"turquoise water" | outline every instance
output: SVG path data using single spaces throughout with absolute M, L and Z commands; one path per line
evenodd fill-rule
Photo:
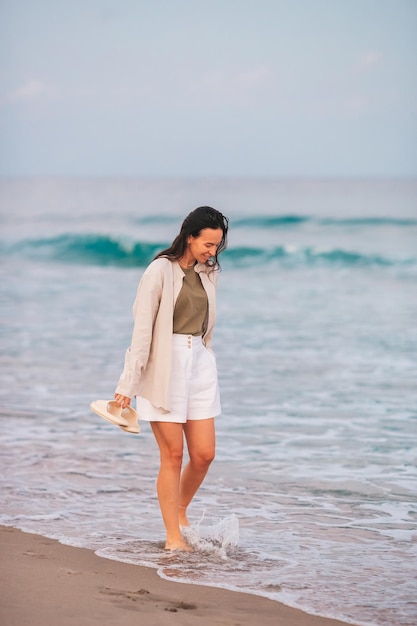
M 416 541 L 417 537 L 416 462 L 417 452 L 417 181 L 277 181 L 216 179 L 188 181 L 162 180 L 3 180 L 0 185 L 2 211 L 0 244 L 2 316 L 1 395 L 0 424 L 3 503 L 0 522 L 94 549 L 102 556 L 155 567 L 162 577 L 251 591 L 317 613 L 361 624 L 410 625 L 417 621 Z M 230 248 L 223 256 L 215 340 L 224 413 L 217 421 L 217 457 L 191 511 L 191 538 L 199 550 L 192 556 L 167 556 L 161 549 L 164 534 L 155 493 L 158 453 L 147 425 L 139 437 L 126 435 L 88 411 L 90 400 L 112 396 L 132 329 L 131 308 L 140 274 L 157 249 L 172 240 L 185 213 L 200 204 L 212 204 L 231 218 Z

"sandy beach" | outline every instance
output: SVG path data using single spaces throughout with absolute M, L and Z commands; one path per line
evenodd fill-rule
M 93 551 L 63 545 L 54 540 L 2 526 L 0 530 L 1 552 L 1 600 L 0 619 L 3 626 L 83 626 L 104 625 L 131 626 L 141 624 L 145 626 L 186 626 L 190 625 L 252 626 L 257 622 L 266 626 L 342 626 L 343 622 L 311 615 L 262 597 L 215 588 L 171 582 L 159 578 L 155 570 L 109 560 L 96 556 Z

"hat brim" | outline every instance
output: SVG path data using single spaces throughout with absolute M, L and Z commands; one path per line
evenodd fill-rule
M 123 409 L 121 409 L 114 401 L 102 400 L 95 400 L 90 405 L 91 410 L 107 421 L 120 427 L 128 432 L 139 433 L 138 418 L 136 411 L 130 405 Z
M 138 434 L 140 433 L 140 429 L 139 425 L 137 421 L 133 422 L 133 419 L 132 421 L 128 426 L 120 425 L 119 426 L 123 431 L 134 434 Z

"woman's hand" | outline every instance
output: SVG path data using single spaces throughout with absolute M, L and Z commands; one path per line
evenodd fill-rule
M 122 407 L 123 409 L 130 405 L 131 398 L 124 396 L 120 394 L 115 393 L 114 395 L 114 399 L 115 399 L 117 405 Z

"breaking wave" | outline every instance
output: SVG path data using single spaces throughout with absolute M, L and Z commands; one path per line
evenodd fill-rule
M 122 238 L 115 238 L 104 235 L 95 235 L 66 234 L 51 238 L 27 240 L 11 245 L 2 244 L 0 252 L 38 260 L 51 260 L 65 263 L 106 266 L 107 265 L 123 267 L 145 267 L 159 251 L 168 246 L 168 242 L 159 243 L 143 241 L 132 242 Z M 332 266 L 417 266 L 417 258 L 398 259 L 372 254 L 364 254 L 356 251 L 337 248 L 331 249 L 322 249 L 311 246 L 299 247 L 281 245 L 267 248 L 247 246 L 230 247 L 222 254 L 222 262 L 237 268 L 266 263 L 279 263 L 288 266 L 294 266 L 324 264 Z

